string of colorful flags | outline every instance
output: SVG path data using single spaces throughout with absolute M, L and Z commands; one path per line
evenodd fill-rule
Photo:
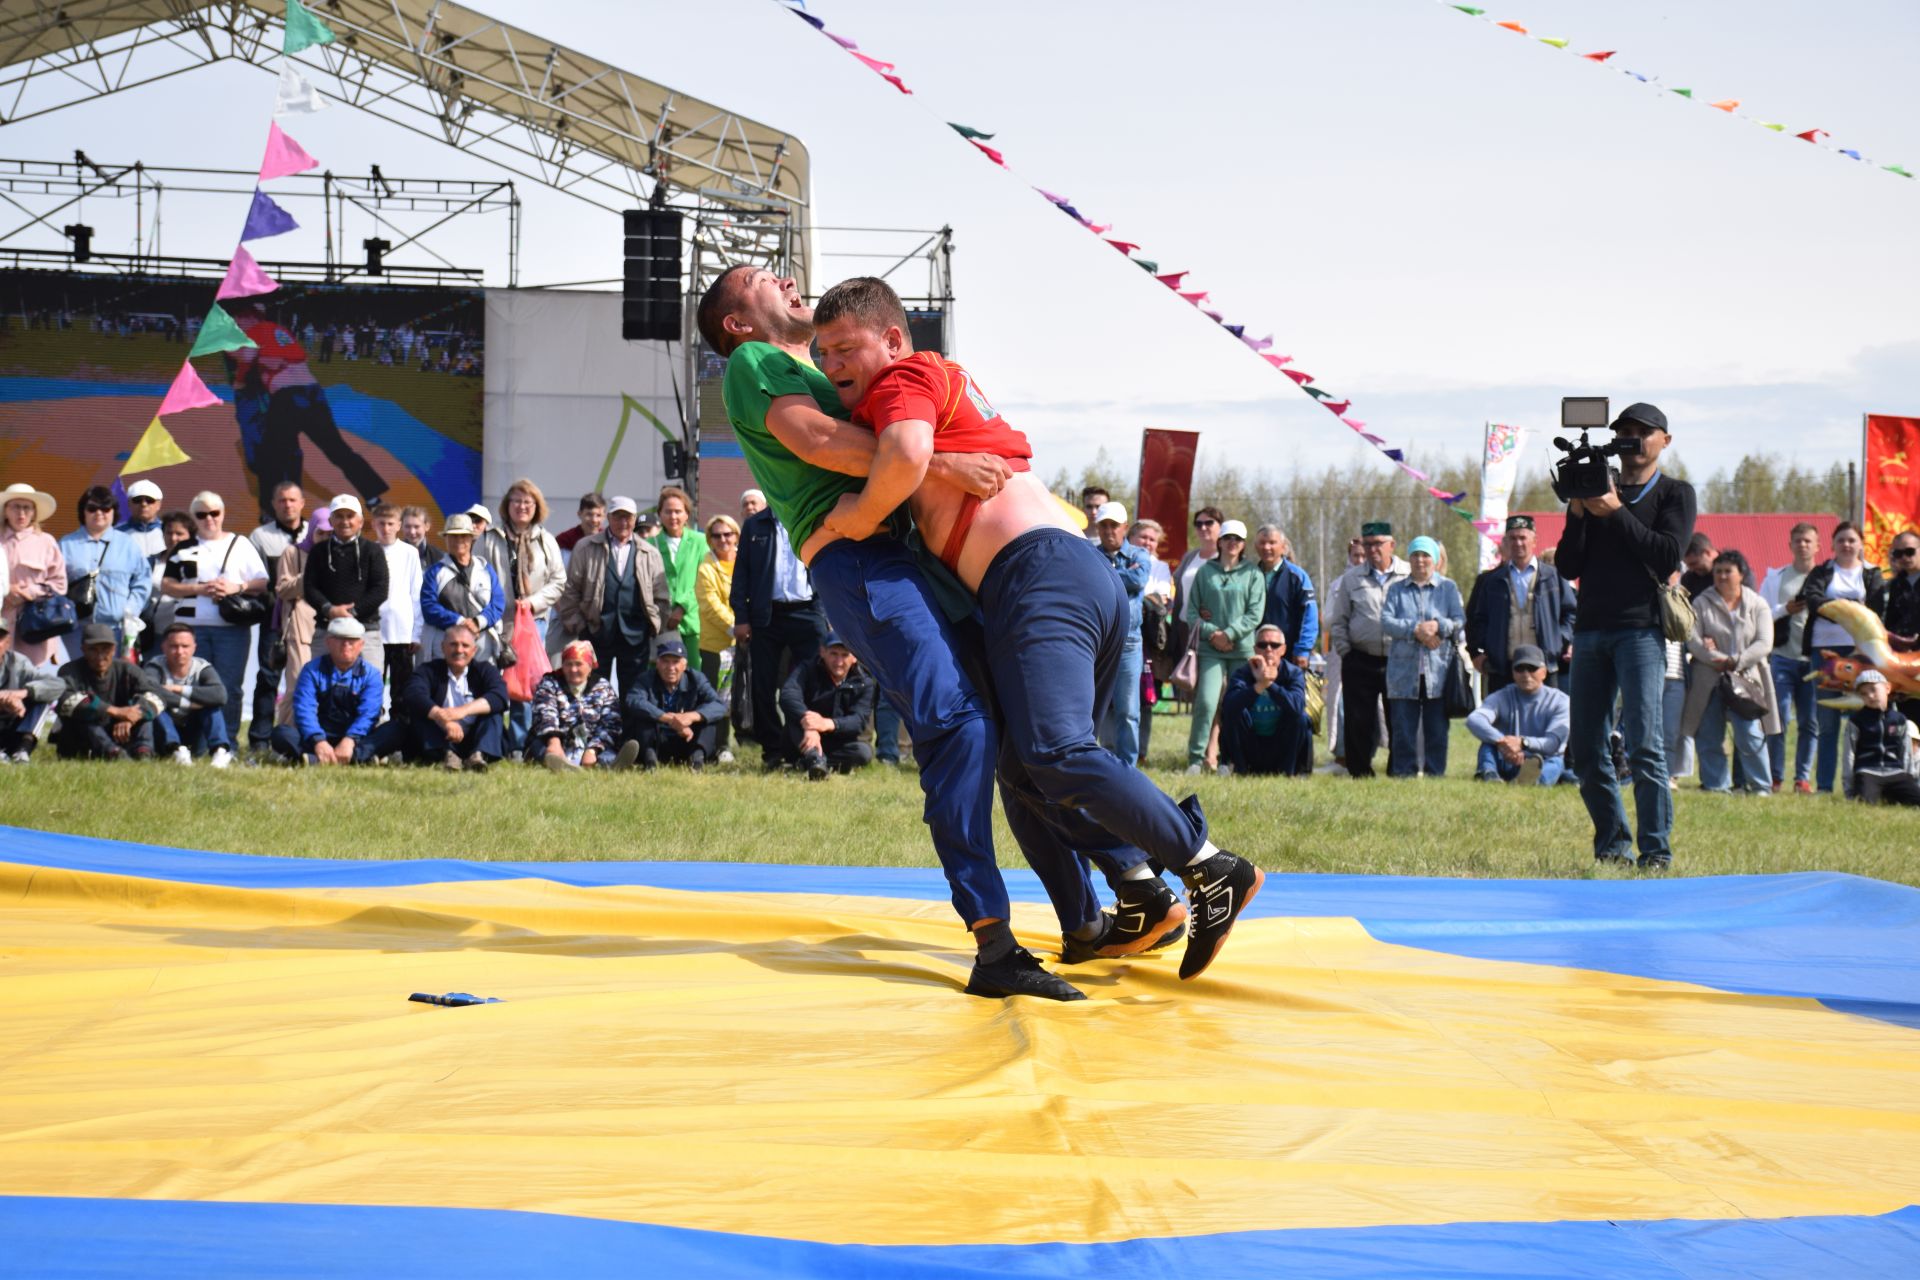
M 1619 51 L 1609 50 L 1579 53 L 1569 38 L 1536 34 L 1520 22 L 1495 18 L 1485 9 L 1444 0 L 1435 0 L 1443 6 L 1485 23 L 1572 55 L 1579 60 L 1620 72 L 1625 76 L 1665 94 L 1674 95 L 1745 121 L 1784 137 L 1788 135 L 1833 153 L 1907 179 L 1916 178 L 1915 173 L 1898 164 L 1883 164 L 1865 155 L 1859 149 L 1834 145 L 1828 131 L 1816 127 L 1793 132 L 1787 123 L 1767 120 L 1741 110 L 1742 100 L 1735 98 L 1712 99 L 1690 87 L 1673 85 L 1660 77 L 1612 64 Z
M 1141 255 L 1140 244 L 1109 236 L 1114 224 L 1096 223 L 1081 212 L 1069 198 L 1029 183 L 1036 193 L 1104 241 L 1270 365 L 1403 472 L 1424 486 L 1428 494 L 1487 538 L 1494 538 L 1493 522 L 1479 519 L 1475 512 L 1465 507 L 1466 491 L 1451 492 L 1433 485 L 1431 476 L 1408 462 L 1404 448 L 1392 445 L 1354 414 L 1351 397 L 1338 396 L 1318 385 L 1315 376 L 1294 367 L 1294 356 L 1273 352 L 1273 336 L 1250 337 L 1245 323 L 1230 323 L 1222 312 L 1206 305 L 1210 300 L 1208 291 L 1184 287 L 1188 271 L 1163 271 L 1159 261 Z M 785 8 L 906 95 L 913 95 L 894 65 L 862 52 L 855 40 L 827 29 L 824 21 L 806 10 L 806 0 L 775 0 Z M 990 145 L 996 135 L 965 124 L 950 121 L 948 125 L 990 162 L 1018 177 L 1002 151 Z
M 273 113 L 251 203 L 227 271 L 188 354 L 163 397 L 158 410 L 121 469 L 120 477 L 189 461 L 163 420 L 188 410 L 222 404 L 220 398 L 207 387 L 192 364 L 193 358 L 258 347 L 221 303 L 273 293 L 281 287 L 260 265 L 246 246 L 248 242 L 267 239 L 299 229 L 297 221 L 262 188 L 264 184 L 316 168 L 319 163 L 279 127 L 278 118 L 316 112 L 326 106 L 323 99 L 290 63 L 281 68 Z M 291 55 L 312 46 L 331 44 L 336 37 L 329 27 L 298 0 L 287 0 L 283 54 Z

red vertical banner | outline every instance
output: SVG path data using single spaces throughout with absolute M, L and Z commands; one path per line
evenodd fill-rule
M 1187 551 L 1190 491 L 1199 432 L 1147 429 L 1143 433 L 1137 518 L 1156 519 L 1165 529 L 1166 535 L 1159 548 L 1160 558 L 1171 564 L 1177 564 Z
M 1863 495 L 1865 556 L 1869 563 L 1884 566 L 1892 539 L 1907 529 L 1920 529 L 1920 418 L 1868 414 L 1865 419 L 1863 471 Z

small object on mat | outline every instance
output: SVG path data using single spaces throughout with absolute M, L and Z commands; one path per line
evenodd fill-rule
M 475 996 L 467 993 L 456 992 L 439 995 L 417 992 L 407 997 L 410 1001 L 450 1007 L 457 1007 L 501 1002 L 499 998 Z

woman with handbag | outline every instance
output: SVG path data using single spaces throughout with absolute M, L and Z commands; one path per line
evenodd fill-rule
M 1465 626 L 1464 607 L 1458 585 L 1435 570 L 1441 549 L 1435 539 L 1421 535 L 1408 548 L 1409 576 L 1388 585 L 1382 609 L 1381 628 L 1388 641 L 1386 693 L 1390 727 L 1388 776 L 1401 779 L 1423 772 L 1431 778 L 1445 775 L 1448 755 L 1448 684 L 1461 661 L 1457 641 Z
M 175 620 L 193 627 L 197 654 L 213 665 L 228 694 L 223 716 L 230 741 L 240 741 L 240 721 L 246 693 L 243 683 L 252 642 L 253 627 L 267 617 L 270 607 L 267 568 L 250 539 L 224 532 L 225 502 L 217 492 L 201 491 L 189 505 L 198 538 L 172 553 L 163 574 L 162 592 L 177 601 Z
M 532 651 L 524 637 L 515 637 L 521 601 L 527 604 L 538 639 L 538 648 L 544 650 L 552 612 L 566 586 L 566 563 L 556 538 L 543 527 L 551 512 L 541 489 L 531 478 L 516 479 L 502 497 L 500 523 L 479 535 L 474 545 L 475 556 L 490 566 L 504 593 L 502 616 L 505 623 L 494 660 L 506 670 L 513 661 L 499 662 L 508 652 Z M 509 704 L 506 739 L 509 757 L 521 754 L 530 725 L 531 702 L 515 700 Z
M 1778 707 L 1768 665 L 1773 645 L 1773 611 L 1759 594 L 1745 585 L 1744 562 L 1737 552 L 1722 551 L 1712 563 L 1713 585 L 1694 598 L 1695 632 L 1686 645 L 1696 664 L 1683 713 L 1682 731 L 1695 739 L 1701 790 L 1730 794 L 1732 789 L 1725 738 L 1730 723 L 1748 795 L 1771 795 L 1771 776 L 1765 736 L 1779 731 Z
M 152 573 L 138 541 L 113 527 L 119 510 L 111 489 L 96 485 L 84 490 L 76 507 L 81 527 L 59 540 L 68 580 L 67 596 L 74 601 L 80 624 L 98 623 L 111 627 L 123 648 L 127 642 L 126 623 L 140 619 L 152 589 Z M 157 636 L 149 638 L 157 653 Z
M 42 633 L 50 623 L 38 622 L 38 614 L 51 611 L 37 603 L 66 595 L 67 581 L 64 559 L 55 540 L 38 526 L 57 511 L 54 497 L 25 483 L 14 483 L 0 493 L 0 503 L 4 503 L 4 525 L 0 529 L 0 550 L 9 569 L 3 606 L 1 610 L 15 639 L 14 650 L 36 667 L 47 665 L 58 633 Z
M 1823 650 L 1842 655 L 1851 654 L 1855 647 L 1852 635 L 1840 625 L 1819 615 L 1821 607 L 1833 600 L 1854 600 L 1877 615 L 1885 616 L 1887 586 L 1878 567 L 1865 562 L 1862 534 L 1851 522 L 1844 521 L 1836 526 L 1831 541 L 1833 558 L 1810 571 L 1803 583 L 1800 598 L 1804 605 L 1803 657 L 1809 659 L 1812 670 L 1819 671 Z M 1815 771 L 1817 791 L 1831 794 L 1838 768 L 1839 747 L 1844 734 L 1842 713 L 1837 709 L 1818 705 L 1816 712 L 1818 731 Z

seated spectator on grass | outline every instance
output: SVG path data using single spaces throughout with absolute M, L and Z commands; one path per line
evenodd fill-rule
M 194 629 L 182 623 L 171 626 L 158 640 L 155 654 L 143 667 L 165 708 L 156 721 L 156 750 L 189 767 L 197 757 L 211 756 L 212 767 L 222 770 L 230 765 L 232 744 L 226 733 L 224 714 L 226 692 L 214 667 L 206 660 L 197 656 Z
M 814 781 L 824 779 L 830 771 L 847 773 L 872 762 L 872 749 L 865 739 L 874 719 L 877 685 L 859 665 L 851 650 L 835 635 L 829 633 L 819 654 L 810 662 L 796 665 L 781 688 L 780 703 L 785 722 L 800 764 Z
M 716 752 L 717 724 L 727 713 L 726 703 L 701 673 L 688 667 L 685 643 L 677 632 L 668 632 L 657 641 L 653 666 L 624 696 L 623 707 L 627 736 L 639 745 L 639 760 L 645 769 L 654 769 L 660 762 L 683 763 L 698 772 Z
M 1533 783 L 1550 786 L 1558 782 L 1567 768 L 1564 754 L 1569 736 L 1570 701 L 1566 693 L 1547 686 L 1547 657 L 1537 645 L 1516 645 L 1510 667 L 1511 681 L 1493 692 L 1466 718 L 1467 729 L 1480 741 L 1475 770 L 1476 780 Z
M 153 722 L 162 710 L 162 702 L 143 671 L 117 656 L 118 640 L 111 626 L 89 622 L 81 630 L 82 657 L 65 664 L 58 673 L 65 686 L 56 706 L 62 723 L 53 740 L 61 759 L 148 760 L 154 755 Z
M 153 589 L 151 572 L 140 544 L 131 536 L 112 528 L 118 507 L 112 491 L 97 484 L 84 490 L 76 506 L 80 527 L 58 541 L 65 562 L 69 596 L 75 599 L 81 623 L 96 622 L 111 627 L 122 640 L 126 640 L 126 623 L 140 618 Z
M 42 670 L 13 650 L 11 629 L 4 617 L 0 617 L 0 764 L 27 764 L 37 741 L 37 729 L 49 708 L 66 690 L 61 679 Z
M 556 541 L 561 550 L 569 556 L 580 539 L 600 533 L 606 524 L 607 502 L 605 496 L 598 492 L 589 492 L 580 498 L 577 509 L 577 525 L 556 536 Z
M 476 660 L 478 635 L 471 626 L 461 621 L 443 631 L 440 658 L 419 664 L 399 696 L 408 714 L 404 726 L 395 727 L 382 744 L 389 755 L 396 746 L 409 762 L 436 762 L 449 771 L 483 772 L 504 755 L 502 718 L 509 701 L 505 681 L 493 663 Z
M 326 626 L 326 651 L 307 664 L 300 673 L 293 696 L 293 724 L 277 726 L 270 737 L 274 751 L 292 763 L 328 765 L 371 762 L 375 754 L 372 736 L 381 712 L 383 686 L 381 676 L 363 660 L 365 629 L 355 617 L 336 617 Z
M 1221 754 L 1234 775 L 1306 775 L 1312 772 L 1313 744 L 1306 708 L 1306 679 L 1304 670 L 1287 660 L 1287 641 L 1283 627 L 1269 622 L 1258 627 L 1249 663 L 1230 677 L 1220 707 Z
M 534 689 L 527 754 L 530 762 L 537 758 L 551 771 L 564 772 L 613 764 L 616 743 L 623 735 L 621 708 L 612 683 L 597 667 L 597 656 L 591 642 L 577 639 L 563 647 L 557 668 L 541 679 Z
M 1386 692 L 1391 731 L 1389 741 L 1389 776 L 1405 778 L 1423 771 L 1430 777 L 1445 775 L 1449 732 L 1443 694 L 1457 639 L 1465 624 L 1464 607 L 1457 585 L 1436 571 L 1440 547 L 1431 537 L 1415 537 L 1408 551 L 1409 577 L 1393 582 L 1386 590 L 1380 625 L 1389 645 L 1386 672 Z
M 1868 669 L 1855 678 L 1855 688 L 1865 705 L 1848 718 L 1847 741 L 1853 763 L 1845 793 L 1868 804 L 1886 803 L 1907 806 L 1920 806 L 1920 781 L 1914 774 L 1916 759 L 1907 718 L 1889 705 L 1890 686 L 1881 671 Z

